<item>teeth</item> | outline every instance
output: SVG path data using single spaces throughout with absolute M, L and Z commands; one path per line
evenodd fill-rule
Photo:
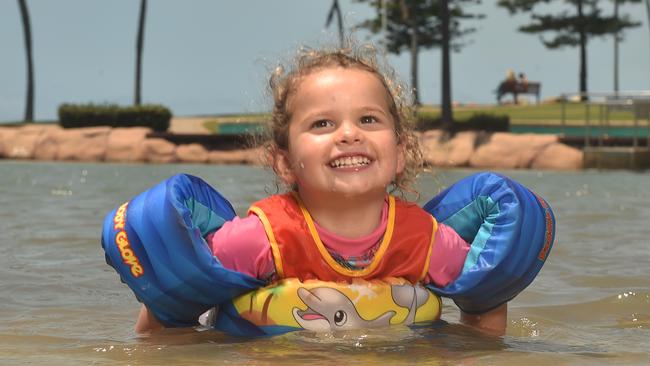
M 330 166 L 335 168 L 348 167 L 358 167 L 367 165 L 371 162 L 367 157 L 359 156 L 352 157 L 345 157 L 337 159 L 331 162 Z

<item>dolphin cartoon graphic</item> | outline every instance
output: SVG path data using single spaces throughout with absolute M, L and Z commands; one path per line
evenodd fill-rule
M 306 330 L 319 331 L 384 327 L 390 325 L 390 321 L 396 312 L 391 310 L 384 313 L 375 319 L 369 320 L 363 319 L 359 314 L 354 304 L 346 295 L 335 289 L 324 287 L 315 288 L 310 290 L 301 287 L 297 291 L 298 297 L 309 307 L 303 311 L 296 307 L 292 309 L 293 317 L 300 326 Z M 394 303 L 399 306 L 409 309 L 408 315 L 402 323 L 406 325 L 413 323 L 418 308 L 426 303 L 430 295 L 428 291 L 421 286 L 406 285 L 391 285 L 391 292 Z
M 390 324 L 390 319 L 395 315 L 395 311 L 389 311 L 372 320 L 365 320 L 360 316 L 351 300 L 341 292 L 331 288 L 321 287 L 310 290 L 300 287 L 297 291 L 299 297 L 308 307 L 304 312 L 295 306 L 292 310 L 293 317 L 303 329 L 314 331 L 322 331 L 366 328 L 385 327 Z
M 391 294 L 394 302 L 398 305 L 409 309 L 409 312 L 402 324 L 408 325 L 414 322 L 417 309 L 423 305 L 429 300 L 430 292 L 420 285 L 413 285 L 406 284 L 402 285 L 391 285 Z

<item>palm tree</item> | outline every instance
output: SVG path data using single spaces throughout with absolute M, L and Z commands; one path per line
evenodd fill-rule
M 32 44 L 31 29 L 29 13 L 27 6 L 26 0 L 18 0 L 18 2 L 20 9 L 24 35 L 27 66 L 27 82 L 26 105 L 24 119 L 25 122 L 33 121 L 34 99 L 34 76 L 33 67 Z
M 144 32 L 146 12 L 147 0 L 141 0 L 140 5 L 140 9 L 138 30 L 136 44 L 136 65 L 135 86 L 134 105 L 140 105 L 141 101 L 141 82 L 142 74 L 141 70 L 142 64 L 142 54 L 144 43 Z
M 338 0 L 334 0 L 330 9 L 326 22 L 325 27 L 329 27 L 333 19 L 334 15 L 336 15 L 338 24 L 339 42 L 340 48 L 344 48 L 344 37 L 343 22 L 340 8 Z
M 441 120 L 446 130 L 451 126 L 453 119 L 451 80 L 450 47 L 450 17 L 451 17 L 448 0 L 442 0 L 440 3 L 440 10 L 439 10 L 441 22 L 441 68 L 442 66 L 441 75 L 442 84 L 441 82 Z

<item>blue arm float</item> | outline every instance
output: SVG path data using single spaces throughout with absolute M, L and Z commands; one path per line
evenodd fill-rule
M 544 200 L 520 184 L 506 177 L 492 173 L 480 173 L 465 178 L 445 190 L 428 202 L 424 208 L 440 222 L 453 228 L 471 247 L 458 278 L 443 288 L 438 288 L 432 285 L 427 286 L 439 295 L 452 298 L 460 309 L 468 313 L 481 313 L 492 309 L 510 300 L 530 284 L 541 269 L 553 244 L 555 232 L 555 221 L 551 208 Z
M 214 306 L 264 285 L 261 281 L 247 275 L 226 269 L 221 264 L 212 254 L 203 237 L 208 233 L 219 229 L 224 223 L 235 218 L 235 212 L 227 200 L 200 178 L 179 174 L 142 193 L 108 214 L 103 223 L 102 246 L 105 251 L 106 261 L 119 273 L 121 280 L 129 286 L 140 301 L 145 304 L 158 320 L 167 326 L 187 326 L 197 324 L 199 315 Z

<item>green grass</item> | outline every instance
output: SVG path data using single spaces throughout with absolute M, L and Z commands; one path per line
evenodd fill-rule
M 562 116 L 562 103 L 546 103 L 537 105 L 500 105 L 469 106 L 455 107 L 453 111 L 455 120 L 464 120 L 477 113 L 483 113 L 497 115 L 508 115 L 510 118 L 510 123 L 516 125 L 560 125 Z M 565 103 L 565 123 L 572 125 L 581 125 L 585 124 L 587 113 L 587 106 L 583 103 Z M 611 110 L 609 114 L 609 123 L 613 125 L 632 125 L 634 120 L 634 115 L 632 111 L 624 110 Z M 600 118 L 606 118 L 606 110 L 597 106 L 593 105 L 589 107 L 589 114 L 590 124 L 597 124 Z M 429 118 L 434 118 L 440 115 L 440 107 L 424 106 L 419 109 L 418 114 Z

